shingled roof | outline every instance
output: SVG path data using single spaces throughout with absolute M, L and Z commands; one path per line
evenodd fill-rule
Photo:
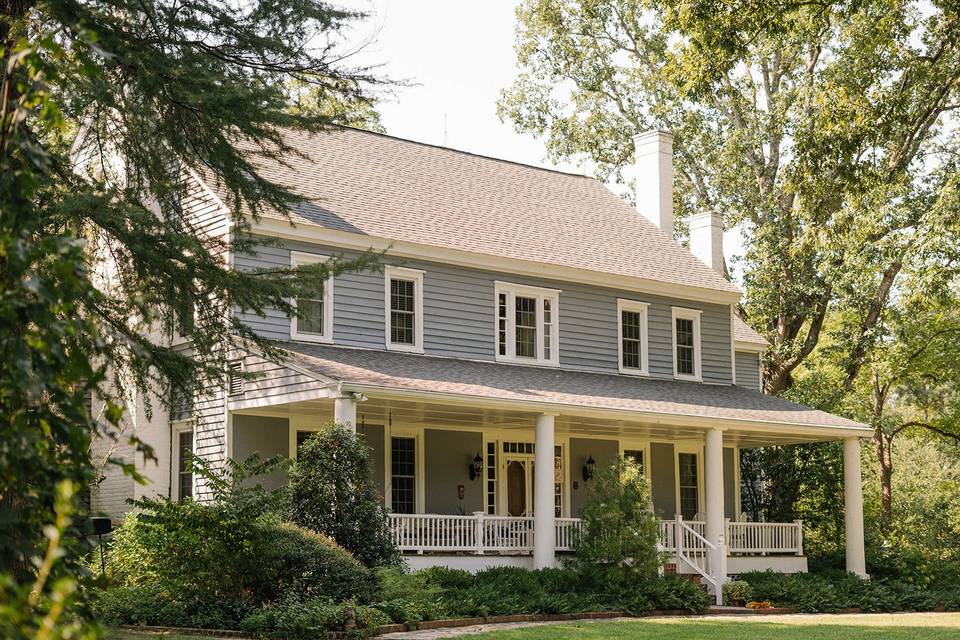
M 735 315 L 733 325 L 733 334 L 735 342 L 751 343 L 760 346 L 769 346 L 769 342 L 742 319 Z
M 279 344 L 288 352 L 290 363 L 335 381 L 380 388 L 386 390 L 458 395 L 465 398 L 490 399 L 569 406 L 573 409 L 606 409 L 678 416 L 748 421 L 777 425 L 845 428 L 865 428 L 863 424 L 737 386 L 701 384 L 574 371 L 541 367 L 513 365 L 312 344 L 291 342 Z
M 736 286 L 719 276 L 598 181 L 585 176 L 554 171 L 349 128 L 337 128 L 324 133 L 287 132 L 284 140 L 303 156 L 289 156 L 284 163 L 266 159 L 255 160 L 263 176 L 286 186 L 306 200 L 292 207 L 292 221 L 310 223 L 340 231 L 448 249 L 727 292 L 739 292 Z

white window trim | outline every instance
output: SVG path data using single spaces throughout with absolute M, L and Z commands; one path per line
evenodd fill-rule
M 645 376 L 649 375 L 649 365 L 648 312 L 649 304 L 644 302 L 617 298 L 617 325 L 618 347 L 618 369 L 621 374 Z M 625 367 L 623 363 L 623 328 L 622 315 L 624 311 L 636 312 L 640 313 L 641 321 L 640 331 L 641 355 L 640 368 Z
M 171 480 L 170 499 L 173 501 L 179 501 L 180 487 L 180 475 L 179 471 L 181 458 L 180 452 L 179 441 L 180 434 L 184 432 L 193 432 L 192 448 L 192 453 L 196 455 L 197 446 L 196 431 L 194 421 L 190 419 L 172 422 Z M 196 500 L 196 489 L 197 481 L 196 474 L 192 472 L 192 494 Z
M 680 380 L 702 382 L 702 372 L 701 353 L 702 349 L 701 336 L 701 311 L 696 309 L 672 307 L 671 329 L 672 337 L 672 355 L 674 378 Z M 694 343 L 694 375 L 682 374 L 678 372 L 676 323 L 677 319 L 688 319 L 693 321 Z
M 559 366 L 559 345 L 560 323 L 559 298 L 560 290 L 544 288 L 499 281 L 495 281 L 494 310 L 494 352 L 496 361 L 503 362 L 549 366 Z M 517 294 L 526 297 L 537 298 L 537 325 L 536 346 L 537 356 L 533 358 L 515 356 L 515 298 Z M 543 302 L 546 298 L 552 303 L 551 318 L 552 331 L 550 347 L 551 357 L 547 359 L 543 357 L 543 344 L 542 337 L 544 333 L 543 310 Z M 507 317 L 506 356 L 499 353 L 499 297 L 501 293 L 507 295 Z
M 423 300 L 423 292 L 424 270 L 392 266 L 385 266 L 384 271 L 384 297 L 385 345 L 387 350 L 417 353 L 423 353 L 423 327 L 424 323 Z M 390 283 L 393 278 L 404 280 L 412 280 L 415 284 L 415 314 L 414 318 L 415 328 L 414 337 L 415 343 L 411 345 L 405 344 L 396 344 L 391 342 L 391 290 Z
M 291 339 L 308 342 L 333 343 L 333 277 L 329 276 L 325 284 L 323 296 L 323 335 L 298 331 L 298 318 L 295 314 L 290 317 L 290 331 Z M 295 267 L 326 262 L 330 258 L 327 256 L 301 252 L 291 251 L 291 266 Z M 295 310 L 298 301 L 294 298 L 291 302 Z

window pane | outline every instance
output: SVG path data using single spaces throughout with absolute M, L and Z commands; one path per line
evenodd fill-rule
M 391 279 L 391 343 L 415 345 L 415 282 L 410 280 Z
M 676 347 L 677 373 L 685 375 L 695 375 L 694 354 L 694 322 L 692 319 L 676 318 Z
M 296 320 L 297 324 L 297 332 L 310 334 L 323 335 L 324 329 L 324 309 L 322 300 L 304 299 L 297 299 L 297 309 L 299 314 Z
M 621 315 L 622 353 L 622 367 L 626 368 L 641 369 L 642 356 L 641 325 L 642 320 L 640 312 L 632 311 L 622 311 Z
M 698 481 L 697 455 L 689 453 L 678 453 L 678 462 L 680 497 L 680 514 L 687 519 L 693 519 L 698 511 Z
M 178 498 L 181 502 L 185 499 L 193 497 L 193 474 L 188 465 L 190 456 L 193 454 L 193 431 L 182 431 L 178 433 L 178 449 L 179 453 L 178 468 Z
M 391 510 L 396 513 L 415 513 L 415 438 L 396 437 L 391 439 Z
M 515 301 L 515 356 L 536 358 L 536 346 L 537 302 L 536 298 L 516 296 Z
M 507 352 L 507 295 L 501 292 L 498 296 L 498 349 L 499 355 L 505 356 Z

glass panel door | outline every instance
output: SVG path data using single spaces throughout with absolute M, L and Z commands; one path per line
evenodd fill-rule
M 527 465 L 524 461 L 518 460 L 512 460 L 507 463 L 507 507 L 508 515 L 515 517 L 527 516 L 527 504 L 528 472 Z

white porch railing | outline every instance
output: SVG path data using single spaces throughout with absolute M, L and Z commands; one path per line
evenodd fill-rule
M 716 605 L 722 605 L 722 592 L 721 587 L 726 579 L 726 550 L 722 540 L 714 543 L 706 539 L 702 533 L 678 516 L 674 524 L 675 555 L 678 562 L 693 569 L 704 579 L 715 596 Z
M 422 553 L 438 551 L 484 553 L 532 553 L 534 538 L 534 518 L 528 517 L 491 516 L 480 512 L 473 515 L 389 514 L 393 542 L 401 551 Z M 577 518 L 557 518 L 555 522 L 555 547 L 557 551 L 572 551 L 574 537 L 581 528 L 581 520 Z
M 421 553 L 427 552 L 516 553 L 529 553 L 533 550 L 534 526 L 532 517 L 489 516 L 481 512 L 473 515 L 390 514 L 393 542 L 401 551 Z M 738 555 L 803 554 L 802 522 L 781 523 L 734 522 L 727 521 L 725 535 L 728 553 Z M 583 527 L 579 518 L 557 518 L 555 522 L 555 547 L 557 551 L 571 551 L 576 533 Z M 663 552 L 677 554 L 678 528 L 676 520 L 660 520 L 658 524 L 659 541 Z M 690 530 L 688 538 L 695 534 L 703 538 L 706 524 L 701 521 L 683 521 L 683 527 Z M 690 548 L 691 540 L 684 540 L 686 548 Z

